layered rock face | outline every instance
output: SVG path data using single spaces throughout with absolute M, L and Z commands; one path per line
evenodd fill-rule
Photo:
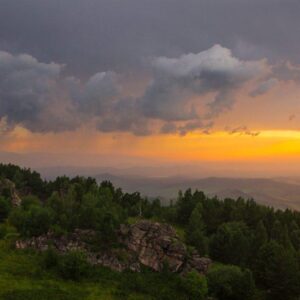
M 21 199 L 19 196 L 14 183 L 11 181 L 7 179 L 0 179 L 0 193 L 4 192 L 2 191 L 4 190 L 8 190 L 10 194 L 12 206 L 17 207 L 21 205 Z
M 199 254 L 195 251 L 192 253 L 188 253 L 187 249 L 184 243 L 180 240 L 173 227 L 167 224 L 154 223 L 145 220 L 130 226 L 122 226 L 121 230 L 126 237 L 124 243 L 127 247 L 130 250 L 137 254 L 139 262 L 146 266 L 147 266 L 156 271 L 161 271 L 166 264 L 172 272 L 185 272 L 195 268 L 198 272 L 205 273 L 211 263 L 209 259 L 205 258 L 201 258 Z
M 113 270 L 121 272 L 127 269 L 137 272 L 140 272 L 140 265 L 137 261 L 136 256 L 135 256 L 124 248 L 113 249 L 100 251 L 93 249 L 96 246 L 90 242 L 97 239 L 97 232 L 90 230 L 81 230 L 77 229 L 72 233 L 59 237 L 55 236 L 50 231 L 48 234 L 26 240 L 20 240 L 16 241 L 16 249 L 23 249 L 32 248 L 41 251 L 45 251 L 50 248 L 57 250 L 60 254 L 64 254 L 70 251 L 80 251 L 85 253 L 88 261 L 93 265 L 99 265 L 111 268 Z
M 118 271 L 123 271 L 127 269 L 137 272 L 141 270 L 142 265 L 146 266 L 155 271 L 162 271 L 165 265 L 173 272 L 182 273 L 190 272 L 193 269 L 201 273 L 206 273 L 211 263 L 210 259 L 201 257 L 196 251 L 189 253 L 184 243 L 181 242 L 173 227 L 167 224 L 155 223 L 145 220 L 132 225 L 122 225 L 118 234 L 118 238 L 122 247 L 118 249 L 113 249 L 109 251 L 92 252 L 89 245 L 86 241 L 95 237 L 96 233 L 92 231 L 77 230 L 72 234 L 67 237 L 62 237 L 56 238 L 50 233 L 44 236 L 39 237 L 24 241 L 17 241 L 16 246 L 19 249 L 31 247 L 42 251 L 47 249 L 51 243 L 61 254 L 71 250 L 78 250 L 86 252 L 88 260 L 93 264 L 105 266 Z

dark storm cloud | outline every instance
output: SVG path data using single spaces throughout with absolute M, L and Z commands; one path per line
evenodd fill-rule
M 266 81 L 266 77 L 272 75 L 272 68 L 264 60 L 256 61 L 244 61 L 233 56 L 230 50 L 219 45 L 216 45 L 209 49 L 195 54 L 185 54 L 176 58 L 160 57 L 152 59 L 151 66 L 151 75 L 152 79 L 141 96 L 134 98 L 123 97 L 122 90 L 116 73 L 110 71 L 106 72 L 99 72 L 84 80 L 63 74 L 63 65 L 52 63 L 43 63 L 28 54 L 14 55 L 4 51 L 0 52 L 0 120 L 10 128 L 16 125 L 21 125 L 34 132 L 53 132 L 74 130 L 84 124 L 91 123 L 96 124 L 97 129 L 104 132 L 113 132 L 117 131 L 130 132 L 136 135 L 146 135 L 156 132 L 152 125 L 154 121 L 159 121 L 161 125 L 160 133 L 167 133 L 176 132 L 182 135 L 194 130 L 200 129 L 206 131 L 212 128 L 214 120 L 221 113 L 232 108 L 236 100 L 235 95 L 238 90 L 254 80 L 257 87 L 251 94 L 256 95 L 266 93 L 277 80 L 273 78 Z M 205 109 L 200 111 L 196 108 L 201 104 Z M 208 94 L 210 100 L 205 99 Z
M 72 100 L 79 110 L 85 113 L 98 115 L 102 115 L 109 110 L 114 103 L 117 96 L 120 96 L 120 89 L 117 82 L 116 74 L 112 72 L 100 72 L 93 75 L 83 86 L 79 79 L 72 77 L 66 79 Z
M 96 115 L 101 116 L 114 104 L 112 100 L 118 93 L 118 87 L 114 79 L 114 74 L 110 72 L 106 72 L 98 73 L 94 75 L 84 83 L 74 77 L 64 77 L 62 74 L 63 66 L 55 63 L 46 64 L 41 62 L 29 55 L 14 55 L 0 50 L 0 124 L 3 124 L 4 119 L 7 126 L 12 127 L 19 124 L 34 132 L 41 132 L 74 130 L 84 122 L 87 117 Z
M 1 129 L 19 124 L 33 131 L 42 132 L 72 130 L 85 123 L 93 121 L 97 129 L 105 132 L 128 131 L 138 135 L 144 135 L 153 133 L 152 123 L 158 121 L 161 133 L 176 132 L 183 135 L 190 131 L 198 129 L 209 131 L 216 117 L 225 111 L 231 109 L 237 100 L 235 91 L 254 81 L 250 95 L 259 96 L 269 91 L 278 81 L 299 80 L 300 70 L 294 65 L 300 62 L 300 20 L 298 16 L 300 5 L 298 0 L 132 0 L 0 0 L 0 70 L 0 109 Z M 119 78 L 130 78 L 138 78 L 144 74 L 151 80 L 139 97 L 129 98 L 123 94 Z M 198 106 L 200 101 L 207 110 L 199 113 Z M 31 55 L 18 55 L 26 52 Z
M 177 58 L 159 57 L 152 59 L 152 80 L 146 88 L 144 93 L 140 98 L 117 102 L 111 106 L 111 110 L 107 117 L 100 120 L 98 128 L 105 131 L 121 130 L 130 131 L 136 134 L 149 134 L 148 125 L 149 120 L 158 120 L 166 123 L 161 128 L 162 133 L 177 132 L 182 135 L 197 129 L 210 129 L 214 118 L 224 111 L 231 109 L 235 101 L 235 91 L 246 83 L 265 74 L 267 67 L 265 61 L 243 61 L 234 57 L 230 50 L 219 45 L 215 45 L 211 48 L 196 54 L 184 54 Z M 203 102 L 203 96 L 209 93 L 215 93 L 210 102 Z M 207 107 L 205 112 L 198 112 L 197 107 L 200 101 Z M 174 122 L 185 122 L 185 124 L 175 125 Z M 194 96 L 197 100 L 190 102 Z M 90 103 L 88 98 L 86 103 Z
M 8 123 L 21 123 L 34 132 L 37 127 L 43 127 L 40 117 L 45 107 L 50 106 L 55 96 L 56 90 L 55 83 L 61 71 L 62 66 L 54 63 L 49 64 L 39 63 L 36 59 L 29 55 L 22 55 L 14 56 L 9 53 L 1 51 L 0 56 L 0 118 L 7 118 Z M 57 126 L 54 121 L 53 126 Z
M 171 57 L 191 52 L 196 53 L 209 48 L 213 45 L 219 43 L 228 48 L 233 49 L 234 53 L 243 59 L 255 59 L 266 57 L 275 60 L 288 59 L 299 64 L 300 42 L 300 21 L 299 17 L 300 5 L 299 0 L 224 0 L 220 1 L 208 0 L 86 0 L 0 0 L 0 45 L 4 51 L 19 53 L 29 53 L 43 62 L 54 61 L 67 64 L 67 70 L 71 70 L 77 74 L 93 74 L 101 70 L 127 71 L 132 68 L 138 68 L 146 56 L 164 56 Z

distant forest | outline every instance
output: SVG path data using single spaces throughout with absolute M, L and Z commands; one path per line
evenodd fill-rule
M 80 177 L 69 178 L 64 176 L 51 181 L 46 181 L 36 172 L 13 165 L 0 164 L 0 236 L 1 240 L 0 261 L 0 288 L 6 290 L 4 295 L 0 290 L 0 299 L 64 299 L 68 300 L 85 299 L 105 299 L 105 296 L 85 298 L 78 286 L 63 283 L 81 281 L 83 287 L 89 286 L 89 294 L 101 280 L 103 289 L 109 285 L 114 297 L 106 299 L 199 299 L 239 300 L 244 299 L 268 299 L 279 300 L 300 299 L 300 212 L 289 210 L 278 210 L 257 204 L 253 199 L 227 199 L 209 198 L 203 192 L 196 190 L 179 191 L 177 200 L 162 206 L 159 199 L 150 200 L 141 196 L 139 192 L 129 194 L 124 192 L 107 181 L 98 184 L 95 179 Z M 201 255 L 212 259 L 213 265 L 205 276 L 192 276 L 185 278 L 175 274 L 169 274 L 167 268 L 164 274 L 153 274 L 147 270 L 139 274 L 117 274 L 100 268 L 89 272 L 82 256 L 72 253 L 67 257 L 58 257 L 53 253 L 38 254 L 29 252 L 20 253 L 11 246 L 13 241 L 19 238 L 37 237 L 51 231 L 58 235 L 65 235 L 77 229 L 90 229 L 98 232 L 99 239 L 97 243 L 110 248 L 116 247 L 116 232 L 120 225 L 142 218 L 172 224 L 189 248 L 198 250 Z M 48 281 L 49 275 L 52 283 L 57 282 L 55 287 L 36 286 L 35 279 Z M 13 206 L 12 189 L 15 189 L 21 200 L 20 206 Z M 33 263 L 31 269 L 39 270 L 39 275 L 24 271 L 24 264 Z M 22 283 L 8 290 L 8 282 L 13 278 Z M 9 259 L 10 255 L 15 255 L 14 264 Z M 19 279 L 23 276 L 27 278 L 26 283 Z M 10 267 L 4 267 L 10 262 Z

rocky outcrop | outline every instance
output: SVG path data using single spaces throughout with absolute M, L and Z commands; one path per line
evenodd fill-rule
M 11 181 L 7 179 L 0 179 L 0 195 L 4 190 L 8 190 L 10 195 L 12 205 L 15 207 L 17 207 L 21 205 L 21 199 L 19 196 L 14 183 Z
M 199 272 L 204 273 L 206 272 L 210 264 L 210 260 L 206 258 L 201 258 L 196 251 L 189 253 L 186 246 L 179 238 L 173 227 L 167 224 L 155 223 L 145 220 L 130 226 L 121 226 L 122 236 L 127 236 L 123 242 L 127 247 L 130 250 L 137 254 L 139 262 L 146 266 L 147 266 L 156 271 L 161 271 L 166 264 L 172 272 L 184 272 L 188 270 L 195 269 Z
M 88 260 L 94 265 L 100 265 L 105 266 L 117 271 L 122 271 L 128 269 L 136 272 L 140 271 L 142 265 L 150 268 L 155 271 L 162 271 L 166 265 L 172 272 L 183 273 L 189 272 L 193 269 L 201 273 L 206 273 L 211 263 L 210 259 L 201 257 L 196 251 L 189 252 L 184 243 L 180 240 L 173 227 L 167 224 L 155 223 L 145 220 L 132 225 L 121 225 L 118 235 L 119 241 L 122 247 L 107 251 L 92 251 L 88 240 L 95 240 L 97 234 L 93 231 L 89 231 L 77 230 L 73 233 L 67 236 L 55 237 L 50 232 L 46 235 L 23 241 L 17 241 L 16 247 L 20 249 L 31 247 L 43 251 L 47 249 L 51 245 L 61 253 L 67 252 L 71 250 L 78 250 L 86 252 Z
M 140 272 L 140 265 L 135 255 L 123 247 L 121 248 L 102 251 L 95 251 L 94 247 L 95 240 L 97 240 L 97 232 L 90 230 L 81 230 L 77 229 L 72 233 L 60 237 L 56 236 L 51 232 L 45 235 L 25 240 L 20 240 L 16 241 L 16 249 L 23 249 L 32 248 L 41 251 L 45 251 L 50 247 L 56 250 L 61 254 L 64 254 L 71 251 L 80 251 L 85 253 L 88 261 L 93 265 L 99 265 L 111 268 L 113 270 L 121 272 L 127 269 L 137 272 Z

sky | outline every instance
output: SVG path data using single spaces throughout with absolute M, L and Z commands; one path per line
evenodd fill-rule
M 300 176 L 300 70 L 300 2 L 296 0 L 83 0 L 0 0 L 0 160 L 23 164 L 30 167 L 57 166 L 110 166 L 116 168 L 137 168 L 156 166 L 152 175 L 160 175 L 160 167 L 168 168 L 168 175 L 179 173 L 191 175 L 250 176 Z

